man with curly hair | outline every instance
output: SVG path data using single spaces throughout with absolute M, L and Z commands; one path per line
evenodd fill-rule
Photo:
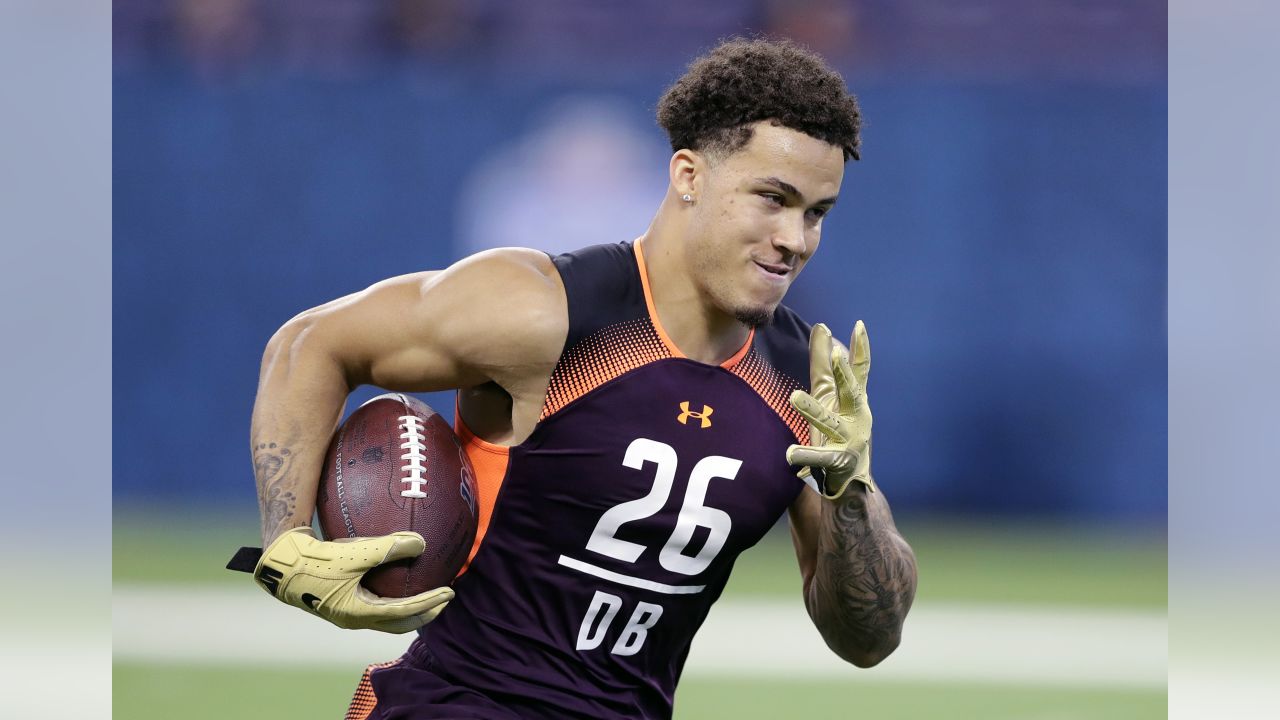
M 281 327 L 266 348 L 251 431 L 266 548 L 254 573 L 268 593 L 344 627 L 421 631 L 402 659 L 366 670 L 348 718 L 658 718 L 671 716 L 675 688 L 694 634 L 723 588 L 735 559 L 788 512 L 809 614 L 833 652 L 857 666 L 874 666 L 896 648 L 916 586 L 916 564 L 870 471 L 871 415 L 865 392 L 871 356 L 861 321 L 847 347 L 779 303 L 817 249 L 825 216 L 837 200 L 846 160 L 858 157 L 859 108 L 842 81 L 821 59 L 791 43 L 735 39 L 696 60 L 660 101 L 657 118 L 670 135 L 669 188 L 650 226 L 638 239 L 553 256 L 527 249 L 502 249 L 471 256 L 444 270 L 397 277 L 301 314 Z M 372 560 L 356 562 L 310 535 L 322 458 L 350 390 L 366 382 L 402 392 L 459 389 L 456 428 L 478 473 L 480 528 L 469 563 L 451 586 L 405 599 L 375 598 L 351 582 L 381 559 L 422 553 L 422 538 L 408 533 L 359 541 Z M 334 558 L 324 572 L 293 573 L 297 556 Z

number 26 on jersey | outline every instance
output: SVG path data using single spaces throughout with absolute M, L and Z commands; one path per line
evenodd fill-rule
M 741 460 L 720 456 L 709 456 L 700 460 L 691 471 L 674 530 L 659 552 L 658 560 L 661 567 L 671 572 L 692 576 L 707 569 L 724 546 L 732 526 L 731 517 L 725 511 L 704 505 L 709 484 L 715 479 L 730 480 L 735 478 L 742 464 Z M 627 563 L 635 563 L 646 549 L 645 545 L 615 537 L 624 524 L 653 516 L 664 507 L 674 487 L 679 463 L 675 450 L 670 445 L 640 437 L 629 444 L 622 465 L 640 471 L 649 463 L 656 465 L 654 484 L 645 496 L 613 507 L 603 513 L 586 544 L 587 550 Z M 599 647 L 623 607 L 622 597 L 596 590 L 578 635 L 577 650 L 590 650 Z M 633 655 L 641 649 L 648 632 L 658 621 L 664 611 L 661 605 L 639 601 L 610 652 L 616 655 Z M 672 594 L 699 593 L 705 586 L 674 586 L 608 572 L 610 579 L 626 584 Z M 708 537 L 696 554 L 686 554 L 698 526 L 708 528 Z

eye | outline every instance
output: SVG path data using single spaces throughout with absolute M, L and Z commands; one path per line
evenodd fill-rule
M 775 193 L 760 193 L 760 196 L 765 199 L 766 202 L 772 205 L 781 206 L 785 205 L 785 199 L 782 195 Z
M 808 211 L 810 219 L 814 221 L 818 221 L 825 217 L 825 215 L 829 212 L 829 208 L 821 207 L 812 208 Z

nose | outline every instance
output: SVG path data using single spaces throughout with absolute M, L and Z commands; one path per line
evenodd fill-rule
M 804 257 L 807 251 L 806 232 L 803 215 L 794 221 L 784 220 L 775 230 L 773 237 L 774 246 L 794 256 Z

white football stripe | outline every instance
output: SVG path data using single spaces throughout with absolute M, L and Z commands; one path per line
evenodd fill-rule
M 856 677 L 862 681 L 939 681 L 1110 687 L 1159 688 L 1167 687 L 1167 619 L 1164 612 L 919 603 L 909 617 L 902 646 L 880 666 L 862 671 L 839 660 L 826 648 L 797 597 L 795 601 L 770 599 L 728 600 L 717 603 L 693 645 L 686 669 L 686 675 L 823 679 Z M 117 586 L 113 594 L 114 657 L 118 660 L 212 663 L 346 666 L 353 669 L 399 656 L 412 637 L 342 630 L 271 599 L 256 588 Z

